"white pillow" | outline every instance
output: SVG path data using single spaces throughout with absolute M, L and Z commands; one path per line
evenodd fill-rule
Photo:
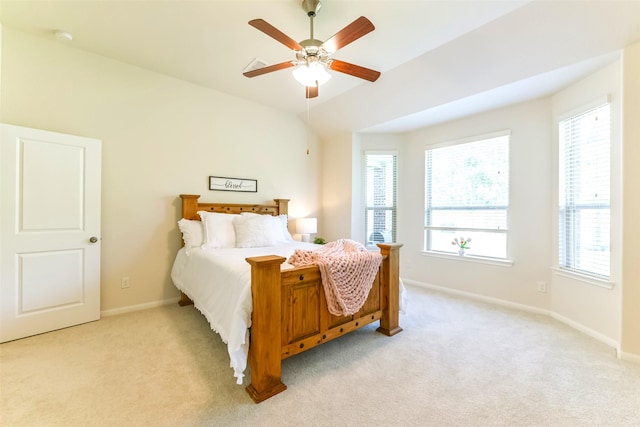
M 203 233 L 203 229 L 202 222 L 197 220 L 189 220 L 183 218 L 177 222 L 182 235 L 183 241 L 184 241 L 187 255 L 189 254 L 190 248 L 194 247 L 198 247 L 202 245 L 204 241 Z
M 272 236 L 276 243 L 285 243 L 295 241 L 288 230 L 288 218 L 286 214 L 282 214 L 277 216 L 273 216 L 268 214 L 259 214 L 248 212 L 244 212 L 240 215 L 249 216 L 253 218 L 258 218 L 268 224 L 268 225 L 272 230 Z
M 203 222 L 204 238 L 203 249 L 212 248 L 231 248 L 236 246 L 236 238 L 233 223 L 233 219 L 240 216 L 236 214 L 227 214 L 214 212 L 198 211 L 199 214 Z
M 295 241 L 289 232 L 288 227 L 288 215 L 282 214 L 274 218 L 277 220 L 277 227 L 279 228 L 281 237 L 283 243 Z
M 268 215 L 262 215 L 247 213 L 234 218 L 234 224 L 236 239 L 236 247 L 245 248 L 272 246 L 277 245 L 279 237 L 276 232 L 279 228 L 275 226 L 274 216 Z

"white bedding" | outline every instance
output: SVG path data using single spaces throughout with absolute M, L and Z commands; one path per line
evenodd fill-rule
M 211 249 L 191 248 L 188 255 L 183 247 L 178 253 L 173 266 L 171 276 L 176 287 L 190 297 L 196 307 L 208 320 L 213 331 L 217 332 L 227 345 L 230 358 L 230 365 L 233 369 L 238 384 L 242 384 L 247 362 L 249 342 L 248 329 L 251 325 L 251 316 L 252 306 L 250 266 L 244 258 L 265 255 L 278 255 L 289 258 L 296 249 L 316 249 L 318 245 L 296 241 L 275 246 L 255 248 L 227 248 Z M 292 267 L 285 262 L 282 266 L 283 269 Z

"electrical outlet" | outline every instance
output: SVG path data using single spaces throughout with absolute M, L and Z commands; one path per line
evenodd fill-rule
M 539 281 L 537 284 L 537 289 L 539 292 L 546 293 L 547 291 L 547 283 L 543 281 Z
M 122 277 L 121 282 L 121 288 L 124 289 L 129 288 L 130 286 L 130 281 L 129 277 Z

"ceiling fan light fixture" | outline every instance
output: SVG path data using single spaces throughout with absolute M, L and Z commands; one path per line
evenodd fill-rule
M 325 66 L 318 62 L 312 62 L 310 63 L 304 63 L 295 68 L 292 73 L 295 79 L 301 84 L 308 87 L 314 87 L 319 86 L 327 82 L 331 78 L 331 74 L 328 73 Z

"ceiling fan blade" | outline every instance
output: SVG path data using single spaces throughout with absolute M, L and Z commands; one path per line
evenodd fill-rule
M 283 44 L 293 50 L 303 50 L 302 46 L 297 42 L 273 26 L 262 19 L 256 19 L 249 21 L 249 25 L 250 25 Z
M 367 80 L 371 82 L 375 82 L 381 74 L 380 72 L 367 68 L 338 60 L 332 60 L 329 66 L 332 70 L 347 74 L 363 79 Z
M 305 86 L 305 96 L 307 99 L 312 98 L 314 98 L 318 96 L 318 90 L 317 81 L 315 87 L 312 86 L 312 87 Z
M 350 24 L 345 27 L 322 44 L 324 48 L 329 54 L 335 53 L 338 50 L 374 30 L 375 28 L 373 24 L 365 17 L 361 16 Z
M 254 77 L 268 73 L 288 68 L 296 66 L 293 61 L 288 61 L 277 64 L 257 69 L 249 71 L 243 73 L 244 76 L 249 77 Z

